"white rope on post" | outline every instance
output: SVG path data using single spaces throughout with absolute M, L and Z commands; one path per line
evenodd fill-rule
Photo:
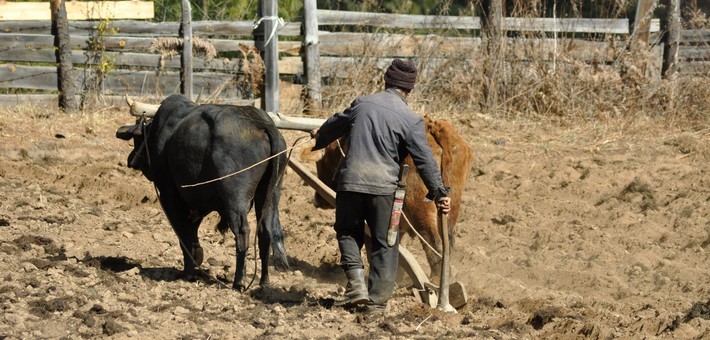
M 257 29 L 261 23 L 265 20 L 271 20 L 275 21 L 275 24 L 274 24 L 267 40 L 265 41 L 264 46 L 267 46 L 276 33 L 277 32 L 283 28 L 286 24 L 283 18 L 274 16 L 264 16 L 266 17 L 262 17 L 255 22 L 253 26 L 253 29 Z

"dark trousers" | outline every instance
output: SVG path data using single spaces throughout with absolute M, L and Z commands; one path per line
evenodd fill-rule
M 346 271 L 352 268 L 364 268 L 361 257 L 361 250 L 365 241 L 365 221 L 369 227 L 371 238 L 371 252 L 369 260 L 370 267 L 368 279 L 368 291 L 371 302 L 378 304 L 385 304 L 392 294 L 397 272 L 399 252 L 398 246 L 399 238 L 393 247 L 389 247 L 386 240 L 394 195 L 375 195 L 344 191 L 339 191 L 336 197 L 336 212 L 335 229 L 341 255 L 340 265 Z

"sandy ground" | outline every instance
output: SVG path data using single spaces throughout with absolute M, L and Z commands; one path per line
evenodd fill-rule
M 115 128 L 132 122 L 125 108 L 110 108 L 74 116 L 36 108 L 16 108 L 0 112 L 0 307 L 0 338 L 267 338 L 483 338 L 506 339 L 549 338 L 710 338 L 710 132 L 707 125 L 682 131 L 648 120 L 556 125 L 491 119 L 474 114 L 449 117 L 475 150 L 476 161 L 465 192 L 453 259 L 455 278 L 466 286 L 470 303 L 449 315 L 417 303 L 406 285 L 398 286 L 385 317 L 371 318 L 338 308 L 329 308 L 327 302 L 343 293 L 344 278 L 337 264 L 338 252 L 332 229 L 333 211 L 312 208 L 312 191 L 292 172 L 287 172 L 279 206 L 292 268 L 286 273 L 272 269 L 274 285 L 241 293 L 230 290 L 234 269 L 234 239 L 215 231 L 216 217 L 210 216 L 199 231 L 206 258 L 203 277 L 192 281 L 180 279 L 181 256 L 176 239 L 161 210 L 151 183 L 125 165 L 131 145 L 114 137 Z M 417 240 L 404 240 L 404 245 L 425 261 Z M 254 257 L 249 255 L 249 274 L 254 273 Z M 289 143 L 303 134 L 287 132 Z

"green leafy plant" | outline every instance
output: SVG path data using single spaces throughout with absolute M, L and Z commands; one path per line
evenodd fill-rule
M 106 76 L 116 68 L 115 61 L 115 56 L 106 53 L 105 39 L 118 33 L 117 29 L 110 27 L 110 19 L 100 19 L 97 23 L 87 43 L 87 48 L 85 52 L 86 58 L 86 63 L 84 69 L 84 90 L 82 96 L 82 108 L 88 104 L 97 102 L 100 98 L 102 85 Z

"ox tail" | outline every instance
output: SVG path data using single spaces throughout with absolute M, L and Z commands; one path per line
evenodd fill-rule
M 270 176 L 267 187 L 266 198 L 263 211 L 271 216 L 271 221 L 265 221 L 265 226 L 271 236 L 271 247 L 273 252 L 272 263 L 277 267 L 288 270 L 289 266 L 286 251 L 284 245 L 284 236 L 283 229 L 280 223 L 278 208 L 280 192 L 283 179 L 287 164 L 287 159 L 285 154 L 281 154 L 270 161 Z M 268 136 L 270 143 L 271 155 L 284 151 L 286 148 L 286 143 L 271 119 L 266 117 L 264 129 Z

